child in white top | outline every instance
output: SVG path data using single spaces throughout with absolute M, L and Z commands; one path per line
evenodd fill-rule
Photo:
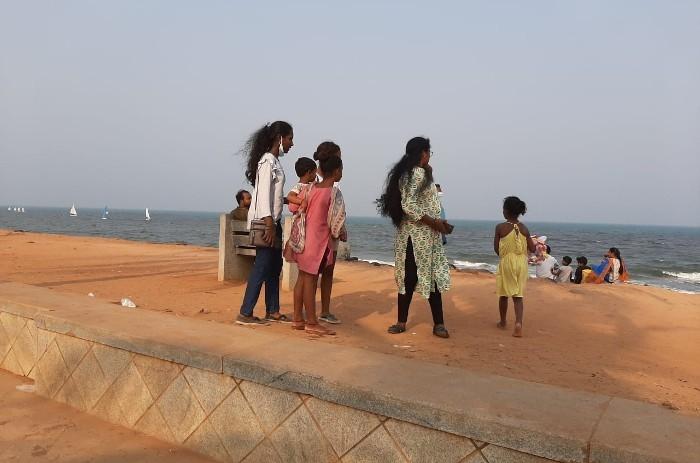
M 307 157 L 300 157 L 295 164 L 295 170 L 300 180 L 291 189 L 287 196 L 288 206 L 291 213 L 295 213 L 300 210 L 303 211 L 305 208 L 305 200 L 303 192 L 316 178 L 317 168 L 316 163 L 311 159 Z

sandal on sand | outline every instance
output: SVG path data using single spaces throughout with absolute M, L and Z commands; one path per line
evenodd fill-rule
M 305 332 L 310 334 L 322 336 L 323 335 L 335 335 L 336 332 L 323 326 L 319 324 L 307 324 L 305 328 L 304 327 Z
M 520 338 L 523 336 L 522 333 L 522 324 L 520 323 L 516 323 L 515 326 L 515 328 L 512 336 L 515 337 Z
M 266 314 L 265 319 L 266 320 L 274 322 L 286 323 L 290 323 L 292 322 L 290 318 L 286 315 L 278 312 L 276 313 L 270 313 Z
M 387 331 L 391 334 L 398 334 L 402 333 L 406 331 L 405 325 L 398 324 L 394 324 L 389 327 Z
M 443 338 L 449 338 L 449 333 L 445 327 L 444 325 L 436 325 L 433 330 L 433 334 L 438 337 Z
M 292 324 L 292 329 L 297 330 L 304 330 L 305 328 L 305 321 L 303 320 L 299 321 L 293 321 Z

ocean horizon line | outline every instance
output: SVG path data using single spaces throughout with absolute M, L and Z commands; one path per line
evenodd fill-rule
M 602 226 L 625 226 L 648 227 L 695 229 L 700 230 L 700 224 L 696 225 L 682 224 L 668 224 L 612 222 L 590 222 L 535 220 L 531 220 L 524 219 L 523 221 L 529 223 L 555 225 L 579 225 Z M 153 213 L 159 211 L 169 213 L 220 214 L 226 211 L 179 209 L 171 209 L 146 206 L 139 208 L 123 207 L 109 207 L 109 211 L 118 211 L 131 212 L 142 211 L 147 207 Z M 448 221 L 450 220 L 463 222 L 486 223 L 495 223 L 503 221 L 503 218 L 474 218 L 448 217 Z M 355 220 L 367 219 L 381 221 L 390 219 L 385 219 L 378 215 L 349 215 L 348 218 Z M 53 209 L 60 210 L 64 209 L 68 210 L 70 207 L 57 206 L 21 205 L 26 209 Z M 100 211 L 106 206 L 79 206 L 79 209 Z M 4 210 L 2 205 L 0 211 Z M 8 203 L 8 206 L 15 206 Z

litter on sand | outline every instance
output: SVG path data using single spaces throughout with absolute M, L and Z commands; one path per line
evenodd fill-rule
M 16 390 L 20 391 L 21 392 L 34 393 L 36 389 L 34 384 L 22 384 L 16 386 Z
M 130 308 L 135 308 L 138 306 L 129 298 L 122 298 L 121 300 L 121 304 L 123 307 Z
M 397 348 L 408 349 L 413 347 L 414 346 L 406 345 L 393 345 L 393 347 Z

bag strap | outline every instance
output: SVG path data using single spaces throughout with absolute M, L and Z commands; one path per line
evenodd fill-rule
M 302 213 L 306 214 L 308 210 L 311 203 L 311 192 L 313 189 L 314 184 L 312 181 L 306 189 L 305 187 L 305 197 L 307 200 L 307 206 L 304 212 Z

